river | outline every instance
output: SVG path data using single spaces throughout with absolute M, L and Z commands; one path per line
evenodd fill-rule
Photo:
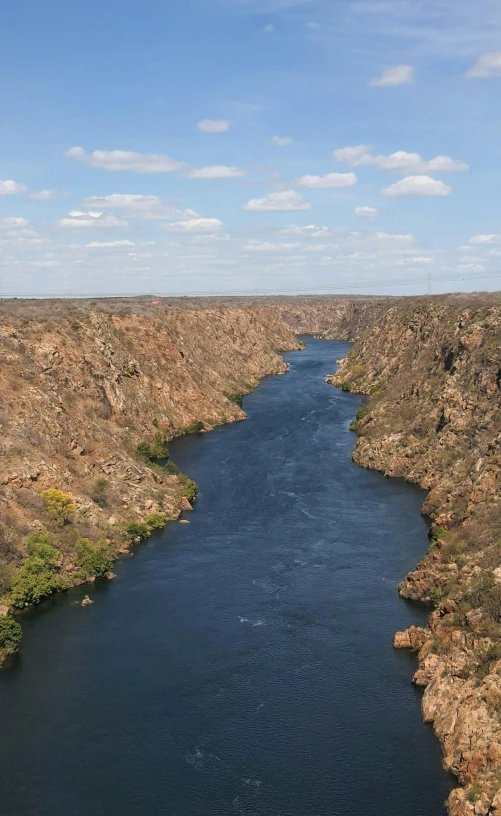
M 46 604 L 26 618 L 22 657 L 0 675 L 0 813 L 4 816 L 284 816 L 440 816 L 452 782 L 442 770 L 439 744 L 420 716 L 420 694 L 410 683 L 416 662 L 410 655 L 392 650 L 393 631 L 426 621 L 425 612 L 398 599 L 397 583 L 427 550 L 427 527 L 419 512 L 424 493 L 414 487 L 356 467 L 350 459 L 356 437 L 348 429 L 361 400 L 323 383 L 349 344 L 306 338 L 307 350 L 284 355 L 291 367 L 288 375 L 268 378 L 244 401 L 249 420 L 172 443 L 171 454 L 180 467 L 199 482 L 200 498 L 188 525 L 172 524 L 116 566 L 117 580 L 86 590 L 97 603 L 84 609 L 77 604 L 84 590 L 75 590 Z

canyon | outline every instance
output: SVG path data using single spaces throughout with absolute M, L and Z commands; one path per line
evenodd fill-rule
M 197 493 L 188 475 L 180 474 L 169 458 L 168 443 L 177 437 L 246 418 L 239 402 L 263 377 L 288 370 L 279 352 L 300 349 L 299 333 L 356 341 L 337 373 L 328 379 L 334 386 L 367 396 L 351 428 L 359 435 L 353 458 L 361 466 L 420 485 L 428 492 L 422 512 L 431 519 L 429 553 L 398 587 L 402 598 L 430 605 L 429 626 L 397 633 L 393 645 L 416 652 L 419 663 L 414 682 L 424 689 L 422 709 L 444 747 L 444 764 L 462 783 L 449 796 L 450 816 L 501 814 L 501 427 L 501 303 L 498 295 L 457 295 L 431 298 L 280 298 L 201 300 L 39 301 L 0 303 L 0 377 L 3 399 L 0 409 L 0 612 L 9 619 L 12 587 L 32 555 L 33 537 L 48 535 L 56 552 L 51 567 L 67 588 L 93 578 L 82 560 L 82 539 L 113 560 L 159 526 L 188 512 Z M 73 512 L 66 518 L 55 518 L 45 497 L 52 489 L 70 497 Z

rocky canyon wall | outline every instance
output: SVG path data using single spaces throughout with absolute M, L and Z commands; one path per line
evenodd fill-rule
M 425 689 L 422 704 L 423 714 L 443 743 L 445 767 L 457 776 L 463 787 L 455 789 L 448 800 L 450 816 L 501 814 L 501 307 L 498 296 L 460 297 L 407 300 L 395 303 L 360 337 L 332 381 L 336 386 L 368 396 L 353 425 L 359 437 L 353 459 L 360 465 L 419 484 L 429 491 L 422 511 L 432 518 L 430 549 L 425 558 L 398 588 L 403 597 L 428 603 L 432 612 L 428 628 L 397 633 L 394 646 L 410 648 L 418 653 L 419 665 L 414 681 Z

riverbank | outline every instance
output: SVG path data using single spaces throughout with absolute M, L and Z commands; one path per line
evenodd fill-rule
M 435 609 L 427 627 L 397 634 L 394 646 L 414 649 L 420 664 L 413 681 L 424 689 L 422 708 L 425 721 L 431 722 L 444 750 L 444 767 L 456 775 L 463 787 L 452 791 L 448 801 L 450 816 L 483 816 L 501 811 L 501 405 L 499 350 L 501 339 L 501 307 L 484 303 L 454 304 L 437 301 L 392 307 L 379 323 L 360 338 L 330 382 L 348 391 L 368 395 L 353 427 L 359 436 L 353 459 L 359 465 L 418 484 L 429 492 L 422 509 L 432 520 L 430 552 L 398 587 L 403 597 L 432 604 Z

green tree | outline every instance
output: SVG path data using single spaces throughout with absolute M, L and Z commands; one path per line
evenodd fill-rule
M 22 637 L 22 630 L 20 624 L 10 615 L 0 617 L 0 650 L 2 650 L 8 655 L 14 654 L 18 651 Z
M 61 556 L 60 551 L 52 545 L 49 534 L 34 534 L 27 540 L 29 556 L 13 580 L 10 595 L 10 602 L 17 608 L 22 608 L 30 604 L 36 604 L 49 595 L 68 588 L 58 571 L 57 564 Z
M 92 576 L 98 578 L 104 578 L 110 573 L 112 566 L 112 562 L 108 550 L 105 546 L 93 544 L 88 538 L 79 538 L 76 543 L 75 547 L 78 557 L 78 563 L 80 567 L 80 573 L 82 578 L 87 578 Z

